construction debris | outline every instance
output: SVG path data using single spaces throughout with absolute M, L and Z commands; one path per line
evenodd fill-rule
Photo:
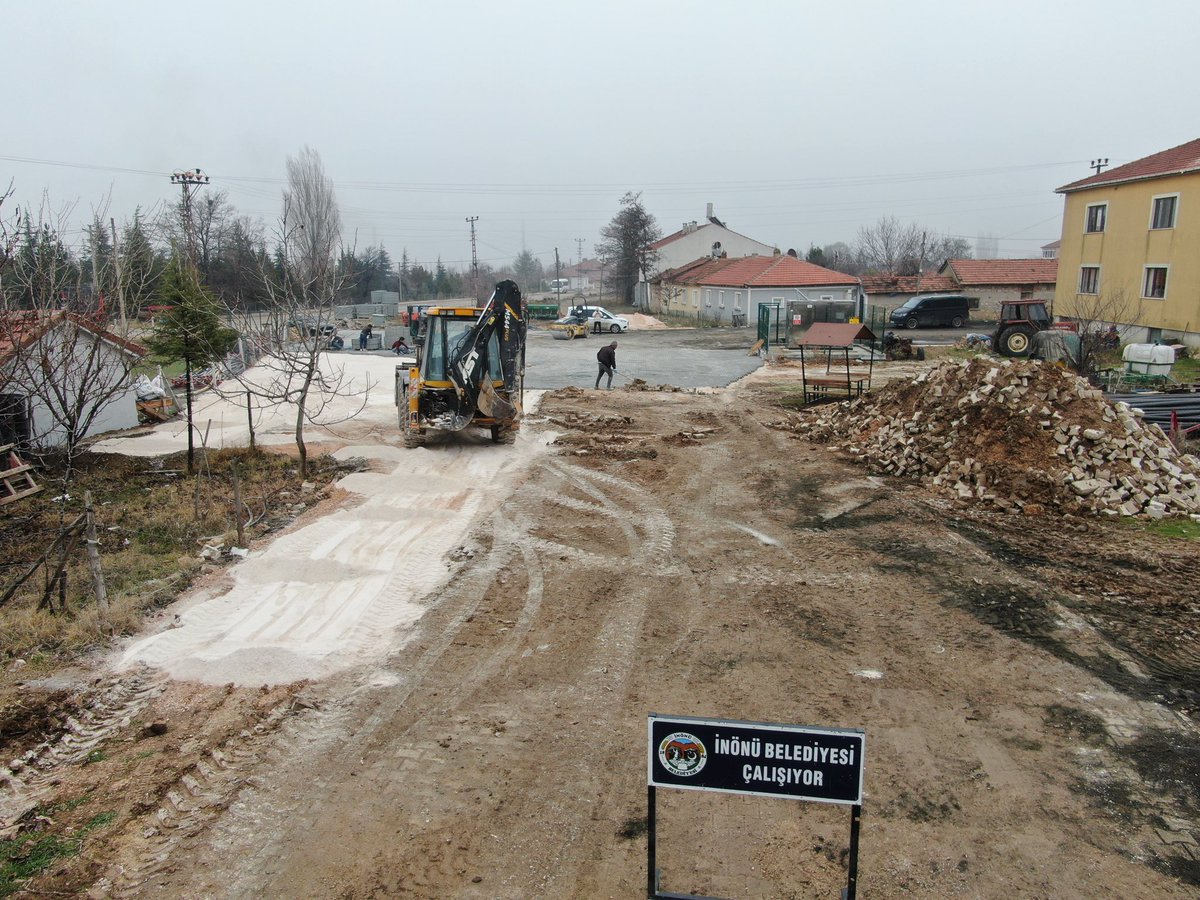
M 33 467 L 25 462 L 19 455 L 14 444 L 0 445 L 0 505 L 6 505 L 38 492 L 43 488 L 34 481 L 32 474 Z
M 1122 402 L 1110 404 L 1099 390 L 1063 368 L 1038 362 L 977 358 L 961 363 L 946 363 L 904 383 L 895 382 L 868 397 L 806 410 L 781 426 L 849 453 L 878 473 L 925 478 L 963 501 L 989 503 L 1001 509 L 1033 515 L 1051 509 L 1066 513 L 1159 518 L 1187 513 L 1200 521 L 1200 459 L 1178 452 L 1160 427 L 1144 423 L 1141 412 Z

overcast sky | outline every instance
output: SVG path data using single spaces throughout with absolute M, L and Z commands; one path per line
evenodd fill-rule
M 110 188 L 116 216 L 176 198 L 168 173 L 199 165 L 240 210 L 269 223 L 278 216 L 285 157 L 307 144 L 318 151 L 336 184 L 348 235 L 426 263 L 439 255 L 452 266 L 471 257 L 466 216 L 477 215 L 480 259 L 507 263 L 524 245 L 545 261 L 575 259 L 580 237 L 587 256 L 625 191 L 639 191 L 665 233 L 702 216 L 708 201 L 731 228 L 784 249 L 854 239 L 859 226 L 890 214 L 956 236 L 997 235 L 1001 256 L 1037 255 L 1038 246 L 1059 236 L 1062 201 L 1053 188 L 1088 174 L 1089 160 L 1106 155 L 1114 165 L 1200 137 L 1200 3 L 1195 0 L 1069 0 L 857 2 L 513 2 L 284 2 L 207 0 L 203 3 L 0 0 L 8 103 L 0 123 L 0 186 L 13 179 L 21 204 L 48 191 L 54 203 L 78 202 L 77 225 Z

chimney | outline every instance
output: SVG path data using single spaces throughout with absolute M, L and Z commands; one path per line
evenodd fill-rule
M 776 246 L 773 250 L 773 255 L 774 257 L 778 257 L 782 255 L 781 250 L 777 247 Z
M 714 216 L 713 203 L 709 202 L 706 206 L 706 218 L 710 219 Z

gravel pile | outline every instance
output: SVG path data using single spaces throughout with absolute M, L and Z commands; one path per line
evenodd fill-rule
M 1123 403 L 1112 404 L 1084 380 L 1060 367 L 1036 362 L 977 358 L 969 361 L 946 363 L 904 383 L 893 383 L 865 398 L 809 409 L 782 425 L 813 440 L 830 444 L 865 462 L 876 473 L 925 478 L 963 500 L 986 502 L 1006 510 L 1036 514 L 1051 509 L 1062 512 L 1157 518 L 1187 514 L 1200 521 L 1200 459 L 1179 452 L 1157 425 L 1143 423 L 1140 412 Z

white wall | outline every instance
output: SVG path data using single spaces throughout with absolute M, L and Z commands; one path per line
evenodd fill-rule
M 133 378 L 127 378 L 125 387 L 115 392 L 110 400 L 101 406 L 85 436 L 89 437 L 109 431 L 133 427 L 138 424 L 135 393 L 132 386 Z M 48 405 L 35 395 L 31 404 L 31 431 L 33 443 L 39 447 L 48 449 L 62 445 L 66 432 L 56 421 Z M 120 378 L 123 367 L 124 352 L 107 343 L 103 343 L 98 352 L 98 363 L 91 363 L 92 381 L 102 384 L 114 384 Z M 0 377 L 0 383 L 8 382 L 4 393 L 30 393 L 20 385 L 21 374 L 10 363 Z M 82 336 L 73 349 L 77 358 L 85 359 L 89 349 L 87 339 Z M 77 385 L 68 383 L 60 388 L 71 403 L 77 395 Z M 91 411 L 84 410 L 85 416 Z
M 713 242 L 720 241 L 722 251 L 732 258 L 754 255 L 771 256 L 774 252 L 774 247 L 735 233 L 724 227 L 709 223 L 671 242 L 658 250 L 659 256 L 655 271 L 660 272 L 680 266 L 711 254 Z

